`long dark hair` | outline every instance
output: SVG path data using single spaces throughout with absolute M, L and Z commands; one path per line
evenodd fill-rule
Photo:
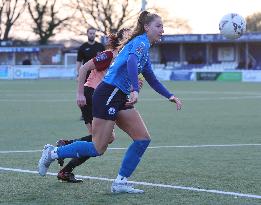
M 129 38 L 120 45 L 121 48 L 134 38 L 137 36 L 142 34 L 146 32 L 144 26 L 149 24 L 150 23 L 156 18 L 160 17 L 160 16 L 154 13 L 151 13 L 147 11 L 142 11 L 144 12 L 141 12 L 138 19 L 137 24 Z
M 124 28 L 120 30 L 117 33 L 113 33 L 109 34 L 108 38 L 108 42 L 107 47 L 108 49 L 112 49 L 113 50 L 120 46 L 121 41 L 122 41 L 124 36 L 124 32 L 129 31 L 130 31 L 130 29 Z

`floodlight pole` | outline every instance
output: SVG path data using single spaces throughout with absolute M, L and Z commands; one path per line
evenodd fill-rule
M 147 10 L 146 9 L 147 0 L 142 0 L 142 2 L 141 11 Z

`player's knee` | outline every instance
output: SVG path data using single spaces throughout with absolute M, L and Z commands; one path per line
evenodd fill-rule
M 140 135 L 138 136 L 143 136 L 141 138 L 145 140 L 151 140 L 150 136 L 150 132 L 149 134 L 148 130 L 144 130 L 138 134 Z

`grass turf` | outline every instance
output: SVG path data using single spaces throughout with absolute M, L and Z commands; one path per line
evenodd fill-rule
M 260 132 L 261 112 L 260 107 L 261 89 L 261 84 L 249 83 L 191 82 L 164 82 L 165 85 L 184 101 L 182 112 L 176 112 L 174 105 L 165 100 L 145 85 L 140 95 L 139 102 L 136 107 L 140 112 L 151 134 L 152 140 L 151 146 L 207 145 L 246 144 L 261 144 Z M 46 142 L 54 144 L 58 138 L 71 138 L 84 136 L 86 132 L 83 122 L 79 121 L 80 112 L 75 103 L 75 81 L 69 80 L 57 80 L 21 81 L 0 81 L 0 126 L 0 151 L 19 150 L 40 150 Z M 168 148 L 148 149 L 139 166 L 130 180 L 207 189 L 213 189 L 222 191 L 261 195 L 260 152 L 260 146 L 244 146 L 240 147 Z M 85 180 L 83 184 L 73 184 L 59 183 L 54 176 L 41 177 L 35 174 L 4 171 L 0 169 L 0 204 L 7 204 L 130 204 L 235 204 L 261 204 L 260 199 L 255 199 L 203 192 L 146 186 L 138 186 L 147 192 L 142 195 L 113 195 L 109 192 L 110 182 L 95 180 Z M 75 174 L 103 177 L 113 179 L 116 175 L 125 150 L 108 150 L 103 157 L 90 160 L 75 170 Z M 36 170 L 37 163 L 41 152 L 0 154 L 0 167 L 16 168 L 32 170 Z M 131 141 L 124 133 L 116 129 L 117 139 L 110 147 L 127 147 Z M 59 168 L 55 163 L 50 169 L 51 172 L 57 172 Z

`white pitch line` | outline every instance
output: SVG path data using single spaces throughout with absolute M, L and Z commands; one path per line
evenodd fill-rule
M 172 146 L 161 146 L 149 147 L 151 149 L 168 148 L 197 148 L 218 147 L 235 147 L 250 146 L 261 146 L 261 144 L 225 144 L 223 145 L 188 145 Z
M 0 154 L 4 154 L 15 153 L 31 153 L 36 152 L 40 152 L 43 150 L 22 150 L 18 151 L 16 150 L 14 151 L 0 151 Z
M 257 96 L 239 96 L 223 97 L 204 97 L 192 98 L 194 97 L 190 98 L 185 98 L 187 97 L 182 98 L 182 101 L 209 101 L 226 100 L 248 100 L 257 99 L 261 99 L 261 95 Z M 149 102 L 157 101 L 155 102 L 162 101 L 167 101 L 166 99 L 162 98 L 142 98 L 138 101 L 151 101 Z
M 0 99 L 0 102 L 26 102 L 35 103 L 33 102 L 38 103 L 50 103 L 48 102 L 52 103 L 67 102 L 76 102 L 76 100 L 68 99 Z
M 157 187 L 162 188 L 166 188 L 184 190 L 190 191 L 203 192 L 217 194 L 224 195 L 228 195 L 236 197 L 248 198 L 261 199 L 261 195 L 248 194 L 233 192 L 229 192 L 217 190 L 195 188 L 193 187 L 180 186 L 163 184 L 159 184 L 144 182 L 128 181 L 131 183 L 146 186 Z M 6 171 L 10 171 L 24 173 L 38 174 L 38 172 L 36 171 L 27 170 L 11 168 L 0 167 L 0 170 Z M 80 175 L 76 175 L 77 178 L 88 179 L 104 181 L 109 181 L 111 182 L 115 179 L 112 179 L 101 177 L 84 176 Z M 56 173 L 47 172 L 47 175 L 55 176 L 58 174 Z
M 216 144 L 218 145 L 187 145 L 167 146 L 151 146 L 147 148 L 149 149 L 153 149 L 170 148 L 200 148 L 217 147 L 235 147 L 252 146 L 261 146 L 261 144 L 222 144 L 224 145 L 220 144 L 221 145 Z M 24 150 L 16 151 L 18 150 L 11 151 L 11 150 L 9 151 L 0 151 L 0 154 L 17 153 L 27 153 L 40 152 L 43 150 Z M 124 148 L 117 147 L 119 148 L 115 147 L 117 148 L 108 148 L 108 150 L 126 150 L 127 148 L 122 147 Z

